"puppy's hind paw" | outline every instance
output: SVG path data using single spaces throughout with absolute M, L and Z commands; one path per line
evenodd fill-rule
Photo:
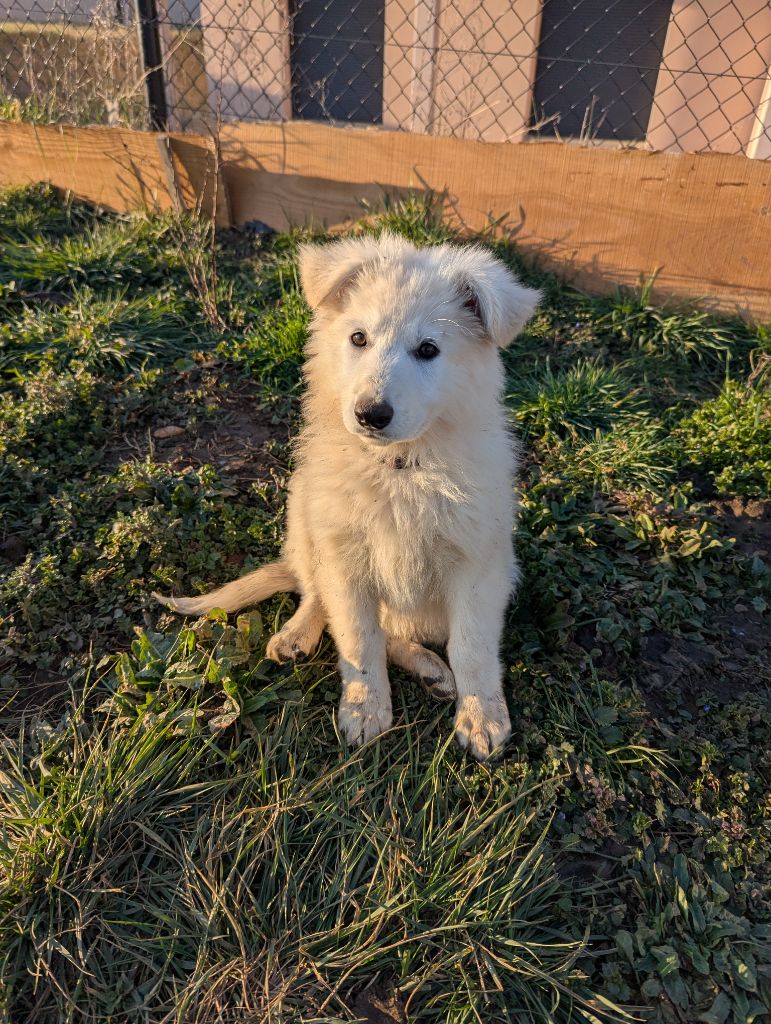
M 337 719 L 339 728 L 349 745 L 354 746 L 368 742 L 388 730 L 393 722 L 392 708 L 389 694 L 384 698 L 363 684 L 353 682 L 344 685 L 343 694 L 339 707 Z
M 455 700 L 457 694 L 454 676 L 450 668 L 439 655 L 416 642 L 394 637 L 390 637 L 388 643 L 388 656 L 392 662 L 418 678 L 425 692 L 435 700 L 450 702 Z
M 457 694 L 454 676 L 448 665 L 437 655 L 433 651 L 425 650 L 420 666 L 419 681 L 426 694 L 437 701 L 450 703 L 456 699 Z
M 460 746 L 468 751 L 478 760 L 486 760 L 499 754 L 511 734 L 511 725 L 503 695 L 490 698 L 471 695 L 466 695 L 460 699 L 455 720 L 456 739 Z
M 301 660 L 307 657 L 312 653 L 315 646 L 311 638 L 295 632 L 285 627 L 273 636 L 268 643 L 266 649 L 266 658 L 281 664 Z

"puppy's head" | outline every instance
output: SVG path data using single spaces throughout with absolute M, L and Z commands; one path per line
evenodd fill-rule
M 332 388 L 339 397 L 342 419 L 348 431 L 376 445 L 413 441 L 435 426 L 447 428 L 462 417 L 469 403 L 496 401 L 500 370 L 496 350 L 509 344 L 533 313 L 541 294 L 520 284 L 502 262 L 481 246 L 440 246 L 418 249 L 399 236 L 385 235 L 378 238 L 347 239 L 325 245 L 305 245 L 300 252 L 300 273 L 304 293 L 315 314 L 311 350 L 325 387 Z

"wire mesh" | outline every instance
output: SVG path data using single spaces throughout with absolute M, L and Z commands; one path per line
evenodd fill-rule
M 160 81 L 171 130 L 203 131 L 221 121 L 310 120 L 493 141 L 557 138 L 595 144 L 636 145 L 658 150 L 719 151 L 771 157 L 771 3 L 767 0 L 142 0 L 136 6 L 128 0 L 8 0 L 0 12 L 0 118 L 148 128 L 154 121 L 148 108 L 148 62 L 138 29 L 140 19 L 152 21 L 162 53 Z

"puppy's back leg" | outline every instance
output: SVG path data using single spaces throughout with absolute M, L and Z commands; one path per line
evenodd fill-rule
M 267 646 L 266 657 L 279 663 L 296 660 L 310 655 L 318 645 L 326 622 L 326 618 L 322 602 L 316 593 L 310 592 L 304 594 L 296 612 L 285 624 L 280 631 L 272 637 Z
M 417 678 L 428 695 L 439 701 L 448 702 L 454 701 L 456 697 L 455 679 L 451 670 L 441 657 L 418 643 L 390 636 L 387 641 L 387 659 Z

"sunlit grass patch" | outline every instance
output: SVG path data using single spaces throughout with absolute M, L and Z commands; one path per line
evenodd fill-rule
M 641 414 L 644 404 L 638 391 L 617 366 L 604 367 L 595 361 L 580 359 L 567 369 L 554 371 L 548 363 L 544 374 L 512 380 L 513 389 L 507 394 L 506 401 L 511 405 L 516 421 L 522 425 L 526 433 L 536 436 L 552 434 L 567 439 L 590 435 L 599 430 L 606 430 L 619 420 Z
M 12 320 L 0 327 L 0 369 L 10 380 L 23 375 L 25 366 L 41 369 L 46 366 L 59 372 L 71 365 L 93 371 L 107 371 L 111 368 L 137 371 L 151 364 L 169 363 L 209 341 L 205 331 L 190 322 L 190 306 L 175 295 L 154 293 L 130 299 L 125 291 L 98 299 L 87 287 L 74 291 L 70 302 L 61 308 L 25 308 Z
M 373 210 L 367 220 L 363 222 L 360 230 L 376 232 L 390 231 L 405 237 L 417 245 L 432 245 L 455 240 L 457 235 L 448 222 L 446 196 L 440 193 L 427 192 L 423 194 L 416 193 L 402 198 L 386 198 L 381 209 Z
M 0 240 L 0 284 L 14 283 L 19 290 L 60 289 L 66 292 L 86 283 L 94 290 L 115 292 L 131 284 L 158 285 L 182 265 L 179 256 L 175 253 L 170 234 L 170 224 L 167 218 L 133 218 L 106 221 L 87 226 L 78 234 L 64 234 L 57 245 L 52 245 L 46 237 L 17 238 L 7 237 Z
M 92 208 L 73 200 L 63 201 L 62 195 L 49 184 L 30 185 L 4 189 L 0 203 L 0 239 L 22 242 L 39 236 L 56 239 L 70 233 L 76 233 L 99 219 L 99 213 Z
M 297 393 L 300 385 L 300 372 L 309 319 L 309 312 L 295 285 L 294 290 L 285 290 L 276 305 L 264 311 L 254 323 L 246 327 L 240 336 L 228 335 L 218 348 L 218 352 L 236 365 L 257 376 L 263 381 L 269 393 L 285 396 Z
M 376 975 L 396 983 L 407 1011 L 424 1021 L 473 1021 L 481 999 L 490 1014 L 518 1013 L 556 1022 L 623 1020 L 610 1003 L 592 999 L 577 965 L 584 944 L 559 929 L 555 906 L 568 890 L 554 868 L 545 835 L 562 782 L 559 772 L 536 774 L 524 765 L 499 766 L 490 771 L 465 764 L 427 723 L 410 723 L 374 749 L 342 755 L 329 725 L 331 708 L 285 704 L 256 736 L 224 751 L 209 731 L 148 709 L 129 726 L 116 728 L 111 717 L 92 725 L 82 703 L 57 727 L 41 721 L 26 730 L 21 746 L 2 764 L 0 870 L 5 880 L 0 905 L 0 931 L 9 999 L 21 1015 L 53 1020 L 67 1015 L 68 993 L 102 1020 L 117 1012 L 139 1020 L 143 1006 L 167 1007 L 172 1021 L 205 1020 L 218 1003 L 290 1021 L 346 1015 L 354 992 Z M 28 987 L 24 977 L 45 977 L 47 982 Z

